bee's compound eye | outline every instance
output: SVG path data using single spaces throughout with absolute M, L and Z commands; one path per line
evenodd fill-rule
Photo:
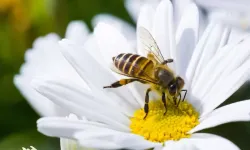
M 169 87 L 169 92 L 172 96 L 173 95 L 176 93 L 177 88 L 176 84 L 170 84 Z

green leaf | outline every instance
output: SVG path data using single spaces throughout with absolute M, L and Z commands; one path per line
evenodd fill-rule
M 36 121 L 39 117 L 32 109 L 27 103 L 27 102 L 23 100 L 23 101 L 13 105 L 8 106 L 0 105 L 0 129 L 0 140 L 6 136 L 13 133 L 18 132 L 25 130 L 36 129 Z
M 13 83 L 13 75 L 11 74 L 6 74 L 2 76 L 0 76 L 0 101 L 1 99 L 0 103 L 2 107 L 3 106 L 15 104 L 21 101 L 22 99 L 23 101 L 22 97 L 17 89 Z

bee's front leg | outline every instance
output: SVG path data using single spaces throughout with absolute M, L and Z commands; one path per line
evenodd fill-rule
M 149 93 L 151 90 L 149 87 L 146 92 L 145 100 L 144 111 L 146 115 L 144 117 L 145 120 L 148 114 L 149 109 L 148 105 L 149 101 Z
M 179 97 L 177 105 L 177 108 L 179 106 L 181 99 L 181 93 L 179 93 L 178 97 L 179 95 Z
M 174 95 L 174 97 L 172 97 L 172 99 L 175 105 L 177 106 L 177 99 Z
M 167 112 L 167 108 L 166 101 L 165 92 L 162 92 L 162 101 L 164 105 L 165 109 L 165 111 L 164 116 Z
M 182 101 L 184 101 L 186 97 L 187 91 L 188 90 L 184 89 L 180 91 L 184 91 L 185 93 L 183 98 Z

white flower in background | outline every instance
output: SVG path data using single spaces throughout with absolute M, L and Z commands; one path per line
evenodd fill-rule
M 112 60 L 112 58 L 120 53 L 136 53 L 123 35 L 116 28 L 101 22 L 94 30 L 95 39 L 100 49 L 90 49 L 85 45 L 80 45 L 72 40 L 66 39 L 60 41 L 61 51 L 66 58 L 88 86 L 89 90 L 80 82 L 75 82 L 71 80 L 61 79 L 56 77 L 40 78 L 33 80 L 32 84 L 37 91 L 61 107 L 77 115 L 86 117 L 89 120 L 71 120 L 61 117 L 45 117 L 38 120 L 38 130 L 45 135 L 51 136 L 68 138 L 77 140 L 80 145 L 91 148 L 110 149 L 137 149 L 160 148 L 173 150 L 178 149 L 220 149 L 235 150 L 239 148 L 226 139 L 213 134 L 201 133 L 196 133 L 197 131 L 230 122 L 250 120 L 249 112 L 250 104 L 249 100 L 242 101 L 218 108 L 216 108 L 235 92 L 248 78 L 250 71 L 250 37 L 245 37 L 227 44 L 229 30 L 218 24 L 210 23 L 204 32 L 198 43 L 199 15 L 197 7 L 192 4 L 186 9 L 175 33 L 173 19 L 173 10 L 171 2 L 163 0 L 158 6 L 155 11 L 148 8 L 143 8 L 140 14 L 137 25 L 147 28 L 153 35 L 165 58 L 174 58 L 174 62 L 173 69 L 185 80 L 188 93 L 186 101 L 180 104 L 178 108 L 171 103 L 168 103 L 168 110 L 166 116 L 163 116 L 165 110 L 162 103 L 156 99 L 152 100 L 149 105 L 149 116 L 144 120 L 144 113 L 142 109 L 144 105 L 144 88 L 138 87 L 136 83 L 115 89 L 107 89 L 103 90 L 103 86 L 109 85 L 121 78 L 109 70 L 109 64 Z M 138 38 L 138 53 L 143 55 L 140 38 Z
M 125 6 L 128 12 L 135 22 L 137 21 L 139 14 L 142 10 L 141 9 L 143 5 L 145 8 L 145 4 L 146 5 L 152 9 L 156 8 L 156 7 L 159 3 L 162 0 L 125 0 L 124 3 Z M 182 15 L 184 10 L 186 6 L 192 2 L 194 1 L 192 0 L 172 0 L 173 5 L 174 17 L 174 21 L 178 23 L 179 23 L 181 16 Z M 202 19 L 199 21 L 203 21 L 204 18 L 205 20 L 205 15 L 204 17 L 201 13 L 200 15 L 202 16 L 198 19 Z
M 250 9 L 249 11 L 250 1 L 248 0 L 209 0 L 211 1 L 203 0 L 193 0 L 198 4 L 205 9 L 209 14 L 210 19 L 225 23 L 245 30 L 250 30 Z
M 146 4 L 146 5 L 150 5 L 151 7 L 155 7 L 159 4 L 160 0 L 125 0 L 124 3 L 125 6 L 128 12 L 134 21 L 136 22 L 138 18 L 140 11 L 141 7 Z
M 153 8 L 157 6 L 159 4 L 160 0 L 125 0 L 124 2 L 125 6 L 128 11 L 130 15 L 136 23 L 137 20 L 140 12 L 140 10 L 144 4 L 151 6 Z M 173 4 L 173 8 L 175 13 L 175 16 L 173 17 L 177 17 L 175 19 L 179 21 L 180 18 L 182 14 L 185 7 L 193 1 L 194 0 L 172 0 Z
M 124 2 L 125 6 L 128 11 L 130 15 L 134 20 L 135 22 L 138 21 L 139 17 L 138 17 L 140 13 L 146 12 L 150 12 L 149 13 L 146 17 L 152 17 L 152 14 L 150 14 L 151 12 L 147 10 L 151 9 L 151 11 L 155 11 L 156 7 L 159 3 L 162 0 L 125 0 Z M 192 0 L 172 0 L 173 6 L 173 10 L 174 14 L 173 15 L 173 21 L 176 23 L 174 24 L 179 24 L 180 19 L 183 14 L 183 12 L 188 5 L 194 1 Z M 202 34 L 206 27 L 208 23 L 207 22 L 207 16 L 203 14 L 201 10 L 198 7 L 199 13 L 199 35 L 203 35 Z
M 31 148 L 26 148 L 22 147 L 22 150 L 37 150 L 35 147 L 31 146 L 29 147 Z

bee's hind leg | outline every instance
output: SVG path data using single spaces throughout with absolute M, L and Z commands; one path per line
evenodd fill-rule
M 144 118 L 145 120 L 148 114 L 149 109 L 148 105 L 149 101 L 149 93 L 151 90 L 149 87 L 146 92 L 145 101 L 144 110 L 145 114 Z
M 118 81 L 113 83 L 109 86 L 105 86 L 102 88 L 115 88 L 128 84 L 132 82 L 137 81 L 142 82 L 138 79 L 122 79 Z

